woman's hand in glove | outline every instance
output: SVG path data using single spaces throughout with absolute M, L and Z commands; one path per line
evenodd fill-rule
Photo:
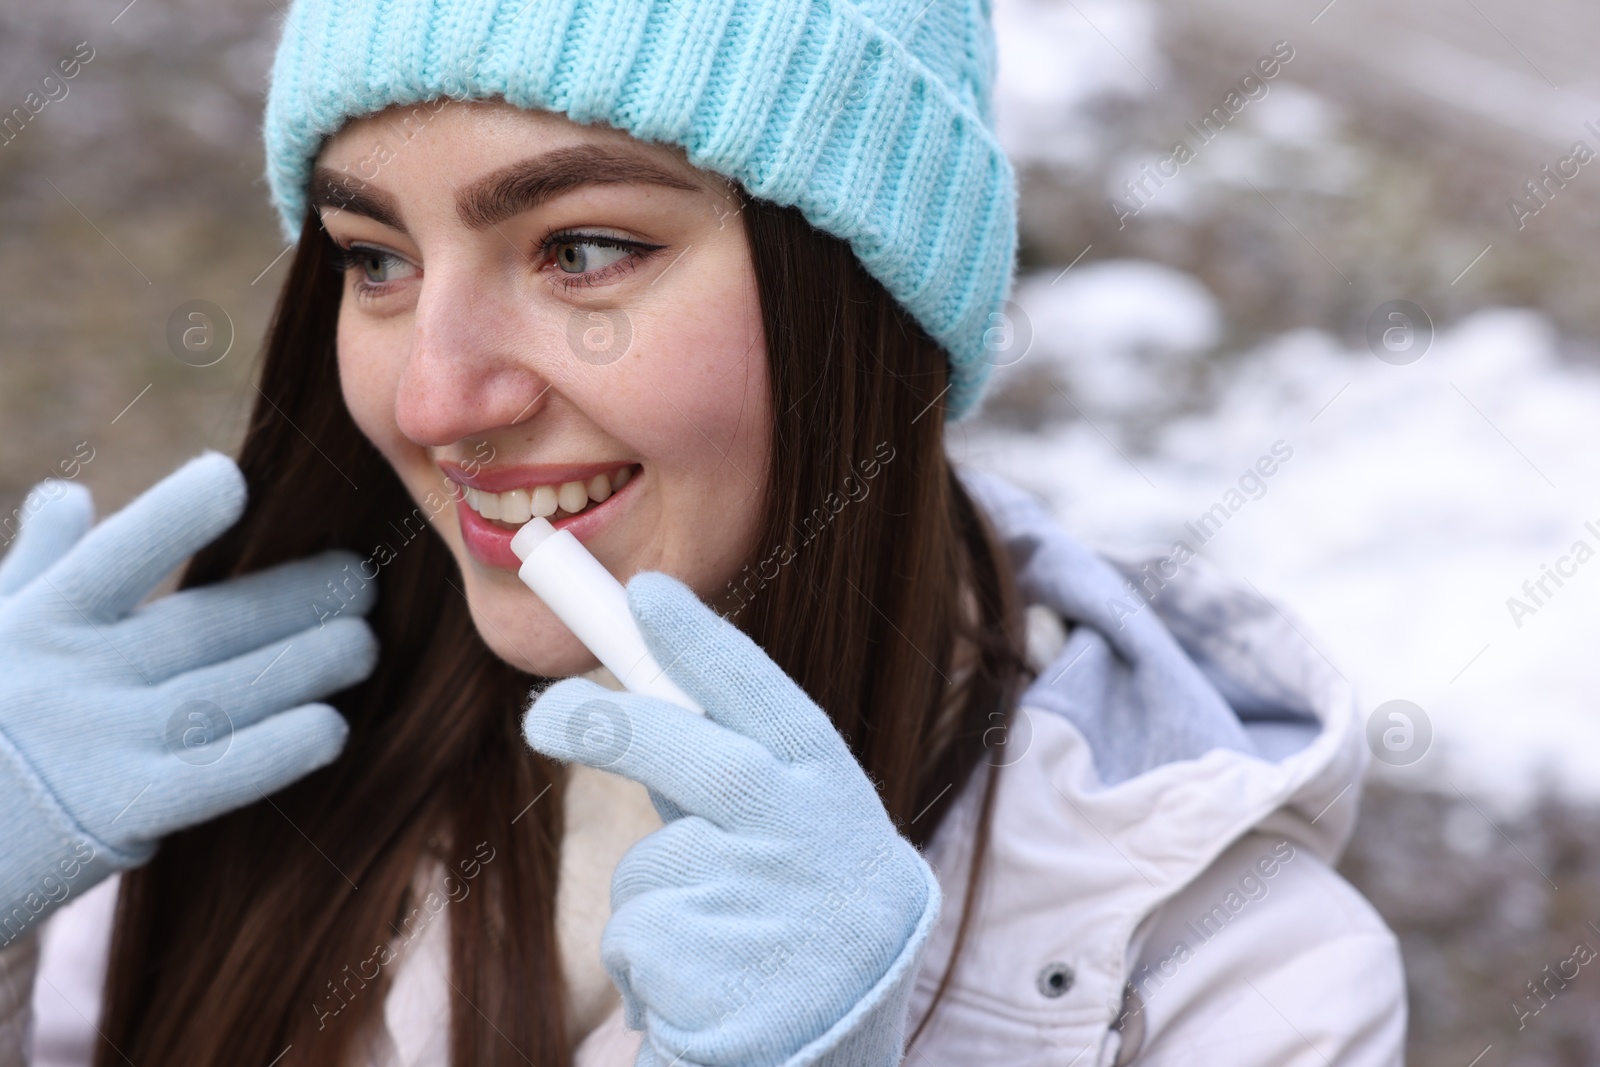
M 612 880 L 612 914 L 602 939 L 602 960 L 622 995 L 629 1027 L 646 1031 L 637 1065 L 885 1067 L 900 1062 L 905 1015 L 920 952 L 939 911 L 939 883 L 914 847 L 896 832 L 872 784 L 824 712 L 748 637 L 703 605 L 685 585 L 661 573 L 636 575 L 627 586 L 629 604 L 652 653 L 677 683 L 707 709 L 706 718 L 653 698 L 607 690 L 585 679 L 568 679 L 548 688 L 530 708 L 523 727 L 530 746 L 554 758 L 603 768 L 646 785 L 668 823 L 636 844 L 617 865 Z
M 161 837 L 259 799 L 335 759 L 349 729 L 331 705 L 313 702 L 366 678 L 376 663 L 376 641 L 362 617 L 376 597 L 372 584 L 340 572 L 360 561 L 350 552 L 329 552 L 135 606 L 179 563 L 233 525 L 245 510 L 246 482 L 230 457 L 211 451 L 189 462 L 92 530 L 91 495 L 79 485 L 50 481 L 35 487 L 20 534 L 0 564 L 0 919 L 0 945 L 6 944 L 67 896 L 81 892 L 113 871 L 148 861 Z

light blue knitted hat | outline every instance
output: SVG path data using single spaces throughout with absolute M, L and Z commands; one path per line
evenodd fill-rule
M 973 408 L 996 358 L 990 339 L 1012 282 L 1017 228 L 1015 174 L 992 132 L 995 50 L 988 0 L 297 0 L 288 16 L 275 59 L 265 116 L 266 175 L 288 239 L 299 234 L 312 164 L 324 140 L 350 118 L 435 98 L 502 99 L 517 107 L 561 112 L 580 124 L 602 121 L 644 140 L 682 145 L 691 164 L 736 179 L 755 197 L 799 208 L 814 226 L 848 241 L 859 260 L 949 353 L 952 369 L 946 416 L 956 418 Z

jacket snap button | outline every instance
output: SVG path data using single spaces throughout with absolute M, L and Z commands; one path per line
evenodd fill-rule
M 1075 981 L 1075 974 L 1070 966 L 1062 962 L 1052 962 L 1044 967 L 1037 976 L 1036 985 L 1041 995 L 1051 998 L 1060 997 L 1069 991 Z

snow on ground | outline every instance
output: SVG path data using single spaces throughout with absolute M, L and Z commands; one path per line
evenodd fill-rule
M 1018 281 L 1014 296 L 1031 322 L 1032 346 L 1018 363 L 996 370 L 993 411 L 952 430 L 951 455 L 1006 475 L 1044 496 L 1070 530 L 1097 547 L 1165 549 L 1214 504 L 1240 502 L 1202 550 L 1209 559 L 1289 608 L 1320 652 L 1357 685 L 1364 711 L 1396 698 L 1421 705 L 1436 734 L 1428 754 L 1413 765 L 1374 771 L 1512 806 L 1545 785 L 1600 801 L 1600 657 L 1591 653 L 1600 583 L 1600 449 L 1584 431 L 1600 427 L 1600 372 L 1559 358 L 1562 338 L 1535 312 L 1491 307 L 1439 327 L 1423 358 L 1398 366 L 1313 329 L 1279 336 L 1249 352 L 1220 351 L 1231 325 L 1199 280 L 1159 263 L 1100 260 L 1098 251 L 1063 275 L 1064 264 Z M 1106 103 L 1153 101 L 1169 70 L 1157 34 L 1162 9 L 1152 0 L 995 0 L 997 133 L 1013 160 L 1088 175 L 1107 154 L 1124 152 L 1105 123 Z M 1202 216 L 1209 191 L 1242 183 L 1338 193 L 1359 176 L 1363 160 L 1340 141 L 1338 106 L 1284 78 L 1150 206 L 1180 216 Z M 1044 399 L 1004 429 L 1003 390 L 1009 379 L 1022 397 Z M 1246 475 L 1275 446 L 1292 454 L 1258 483 Z M 1154 143 L 1110 170 L 1129 175 L 1158 154 Z M 1506 601 L 1514 597 L 1531 609 L 1514 617 Z M 1568 570 L 1558 586 L 1545 567 Z
M 1558 359 L 1558 341 L 1541 315 L 1491 308 L 1441 328 L 1421 360 L 1395 366 L 1316 331 L 1297 331 L 1224 361 L 1213 404 L 1163 423 L 1142 445 L 1126 428 L 1128 398 L 1149 399 L 1162 376 L 1203 355 L 1216 340 L 1218 316 L 1197 280 L 1153 263 L 1084 264 L 1053 285 L 1056 272 L 1019 280 L 1016 297 L 1035 325 L 1034 349 L 995 376 L 1044 372 L 1076 397 L 1083 415 L 1024 432 L 977 420 L 951 434 L 955 458 L 1001 473 L 1044 496 L 1070 530 L 1096 547 L 1165 549 L 1214 504 L 1238 504 L 1202 549 L 1206 557 L 1288 607 L 1319 651 L 1357 686 L 1365 712 L 1398 697 L 1420 704 L 1436 732 L 1432 750 L 1418 763 L 1392 772 L 1447 790 L 1514 804 L 1543 784 L 1600 799 L 1600 656 L 1592 655 L 1594 616 L 1600 597 L 1600 452 L 1578 428 L 1600 426 L 1600 373 Z M 1281 460 L 1270 477 L 1240 481 L 1276 444 Z M 1547 577 L 1536 602 L 1522 587 L 1543 577 L 1545 565 L 1570 572 L 1558 585 Z M 1511 596 L 1534 610 L 1512 615 Z

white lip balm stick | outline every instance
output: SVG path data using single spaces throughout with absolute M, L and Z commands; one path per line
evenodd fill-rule
M 669 677 L 651 655 L 629 609 L 624 587 L 568 530 L 556 530 L 547 519 L 535 516 L 514 535 L 510 546 L 522 563 L 517 575 L 629 691 L 665 700 L 704 716 L 704 710 Z

